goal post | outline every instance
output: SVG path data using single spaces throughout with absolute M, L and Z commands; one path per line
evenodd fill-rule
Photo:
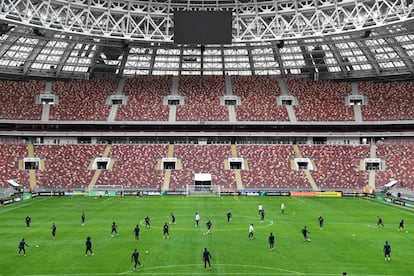
M 123 185 L 91 185 L 93 186 L 89 186 L 89 196 L 111 196 L 122 195 L 124 190 L 124 189 Z
M 203 196 L 221 196 L 220 186 L 218 185 L 197 185 L 190 184 L 186 185 L 186 196 L 192 196 L 196 195 Z

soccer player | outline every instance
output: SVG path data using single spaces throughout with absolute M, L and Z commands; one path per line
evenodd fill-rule
M 30 229 L 31 219 L 32 218 L 28 215 L 27 217 L 26 215 L 25 221 L 27 229 Z
M 274 238 L 273 233 L 270 233 L 269 238 L 268 236 L 268 241 L 270 249 L 270 251 L 273 251 L 274 250 L 275 236 Z
M 258 208 L 258 214 L 260 217 L 262 210 L 263 212 L 263 207 L 262 203 L 259 203 Z
M 134 229 L 133 234 L 134 232 L 135 242 L 136 242 L 140 241 L 139 240 L 140 227 L 139 226 L 138 223 Z
M 140 267 L 144 267 L 143 266 L 139 260 L 139 252 L 137 250 L 136 248 L 132 254 L 131 258 L 131 262 L 135 262 L 134 263 L 133 271 L 134 269 L 135 271 L 137 266 L 139 263 Z
M 210 253 L 207 249 L 208 248 L 204 248 L 203 255 L 204 267 L 206 270 L 207 266 L 208 263 L 209 267 L 210 268 L 211 268 L 211 264 L 210 261 L 212 257 Z
M 404 220 L 402 219 L 399 223 L 399 228 L 398 226 L 399 231 L 403 231 L 404 229 Z
M 51 233 L 54 240 L 56 237 L 56 227 L 55 223 L 52 223 L 52 227 L 51 228 L 52 230 Z
M 26 253 L 25 246 L 29 247 L 29 246 L 26 242 L 24 238 L 22 238 L 22 239 L 19 243 L 18 247 L 19 251 L 18 250 L 18 255 L 20 255 L 23 250 L 24 256 L 26 256 Z
M 248 237 L 251 241 L 253 239 L 254 235 L 254 227 L 252 223 L 249 227 L 248 232 Z
M 113 221 L 111 228 L 111 237 L 114 237 L 114 235 L 118 236 L 118 232 L 117 231 L 118 227 L 116 223 L 114 222 Z
M 163 227 L 163 239 L 169 239 L 169 226 L 167 222 L 166 221 Z
M 285 205 L 282 201 L 281 206 L 281 214 L 285 214 Z
M 206 223 L 207 230 L 206 234 L 210 234 L 211 232 L 212 223 L 211 220 L 208 220 Z
M 198 227 L 199 226 L 200 216 L 197 212 L 195 215 L 195 226 Z
M 390 261 L 391 247 L 389 243 L 387 242 L 389 241 L 385 241 L 385 243 L 383 249 L 384 254 L 385 258 L 385 260 L 386 260 Z
M 82 212 L 81 219 L 81 225 L 84 226 L 86 218 L 85 214 L 86 213 Z
M 171 222 L 172 224 L 176 224 L 176 219 L 174 214 L 173 213 L 173 212 L 170 213 L 171 217 Z
M 384 227 L 383 221 L 381 217 L 379 215 L 378 218 L 377 225 L 380 226 Z
M 304 241 L 310 241 L 309 237 L 308 239 L 308 234 L 310 234 L 310 233 L 305 225 L 304 227 L 301 231 L 302 234 L 304 238 Z
M 85 243 L 86 248 L 85 255 L 86 257 L 89 251 L 93 257 L 94 255 L 94 254 L 92 250 L 92 246 L 91 237 L 88 236 Z
M 150 219 L 147 215 L 144 220 L 145 220 L 145 222 L 146 228 L 150 228 Z
M 321 214 L 318 219 L 319 223 L 319 226 L 321 230 L 323 229 L 324 219 Z
M 232 218 L 232 214 L 231 211 L 228 211 L 226 215 L 227 215 L 227 222 L 230 222 Z
M 265 212 L 266 211 L 262 210 L 260 216 L 261 218 L 261 222 L 264 222 Z

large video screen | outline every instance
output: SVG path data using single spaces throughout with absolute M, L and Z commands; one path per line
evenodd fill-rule
M 230 45 L 232 40 L 232 11 L 174 11 L 174 43 L 177 44 L 200 45 L 209 45 L 213 44 L 224 45 Z

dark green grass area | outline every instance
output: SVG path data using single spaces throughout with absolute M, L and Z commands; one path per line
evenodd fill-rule
M 202 275 L 206 274 L 249 275 L 341 275 L 344 270 L 350 275 L 411 275 L 414 270 L 414 211 L 370 199 L 348 198 L 299 198 L 277 197 L 113 197 L 104 198 L 84 197 L 43 197 L 0 208 L 0 275 L 109 275 L 132 274 L 159 275 Z M 170 214 L 171 210 L 176 215 L 177 223 L 170 226 L 170 239 L 162 239 L 162 224 L 171 221 Z M 204 270 L 201 255 L 205 246 L 212 254 L 212 270 Z M 140 259 L 144 267 L 132 272 L 131 254 L 136 247 L 140 253 Z M 23 236 L 28 241 L 27 256 L 18 256 L 17 244 Z M 390 242 L 392 249 L 392 261 L 385 261 L 382 250 L 386 239 Z M 85 238 L 91 235 L 95 256 L 85 256 Z M 275 250 L 271 252 L 268 247 L 267 239 L 270 232 L 274 233 L 276 240 Z M 141 226 L 140 242 L 134 242 L 133 230 L 136 223 Z M 118 237 L 111 237 L 110 232 L 113 220 L 119 225 Z M 305 242 L 300 231 L 306 225 L 310 232 L 310 242 Z M 264 222 L 259 221 L 258 204 L 263 204 L 266 215 Z M 213 222 L 212 232 L 209 236 L 203 234 L 206 230 L 205 222 L 209 219 Z M 248 240 L 248 226 L 253 223 L 255 227 L 254 240 Z M 32 227 L 26 230 L 24 218 L 28 215 L 32 216 Z M 51 234 L 51 226 L 54 221 L 57 226 L 57 239 L 53 240 Z M 200 227 L 195 227 L 194 218 L 197 211 L 202 217 Z M 151 219 L 151 228 L 146 230 L 143 220 L 147 214 Z M 319 229 L 318 220 L 319 214 L 325 218 L 324 230 Z M 401 218 L 406 222 L 405 230 L 401 232 L 397 229 Z M 385 228 L 376 226 L 377 216 L 382 216 Z M 233 215 L 232 221 L 227 224 L 226 213 L 230 210 Z M 286 206 L 286 214 L 279 213 L 282 200 Z M 87 224 L 81 226 L 81 214 L 84 210 Z

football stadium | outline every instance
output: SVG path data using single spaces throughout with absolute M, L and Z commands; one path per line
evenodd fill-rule
M 1 0 L 0 8 L 0 275 L 52 276 L 113 275 L 331 275 L 406 276 L 414 272 L 414 12 L 413 0 L 40 0 Z

